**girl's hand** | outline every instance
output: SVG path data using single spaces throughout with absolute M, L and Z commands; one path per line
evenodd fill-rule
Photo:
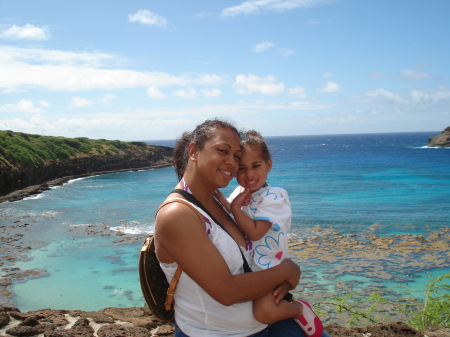
M 285 282 L 282 283 L 275 288 L 272 294 L 273 295 L 275 299 L 275 303 L 278 305 L 279 304 L 281 300 L 283 300 L 287 293 L 288 293 L 290 289 L 291 291 L 289 283 L 285 281 Z
M 241 208 L 242 206 L 246 206 L 250 203 L 252 196 L 252 195 L 249 190 L 250 189 L 245 188 L 243 191 L 234 198 L 231 204 L 232 208 L 235 207 Z

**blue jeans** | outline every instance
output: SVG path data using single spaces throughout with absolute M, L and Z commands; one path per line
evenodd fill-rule
M 306 335 L 297 323 L 292 319 L 288 319 L 269 325 L 263 330 L 255 334 L 248 336 L 249 337 L 307 337 Z M 175 327 L 175 337 L 190 337 L 181 331 L 177 325 Z M 332 337 L 324 331 L 321 337 Z

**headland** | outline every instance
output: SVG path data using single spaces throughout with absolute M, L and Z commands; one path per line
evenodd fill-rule
M 439 134 L 433 137 L 429 138 L 427 147 L 431 147 L 446 148 L 450 147 L 450 127 L 447 127 L 446 129 Z
M 19 200 L 30 195 L 39 193 L 53 186 L 60 185 L 71 179 L 94 175 L 155 168 L 170 166 L 173 152 L 173 148 L 162 146 L 155 146 L 140 142 L 124 142 L 116 140 L 112 141 L 102 139 L 98 140 L 81 137 L 73 138 L 42 136 L 10 131 L 0 131 L 0 202 Z

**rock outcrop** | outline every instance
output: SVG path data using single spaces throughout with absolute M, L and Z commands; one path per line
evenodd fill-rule
M 118 308 L 111 307 L 97 311 L 65 310 L 56 310 L 44 309 L 22 313 L 19 309 L 12 307 L 0 306 L 0 336 L 19 336 L 70 337 L 76 336 L 85 337 L 92 337 L 96 336 L 105 337 L 109 336 L 132 337 L 174 336 L 174 326 L 173 322 L 164 323 L 155 318 L 146 307 Z M 450 328 L 441 326 L 429 328 L 422 332 L 415 329 L 402 322 L 385 322 L 364 327 L 345 327 L 337 325 L 325 324 L 324 328 L 332 337 L 362 337 L 366 336 L 379 337 L 442 337 L 450 335 Z
M 434 147 L 443 148 L 450 147 L 450 127 L 448 127 L 438 135 L 433 137 L 428 138 L 428 143 L 427 147 Z

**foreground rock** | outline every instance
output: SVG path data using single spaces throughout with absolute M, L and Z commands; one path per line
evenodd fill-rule
M 139 337 L 162 336 L 174 336 L 174 322 L 164 323 L 155 318 L 146 307 L 119 308 L 106 308 L 98 311 L 64 310 L 56 310 L 44 309 L 22 313 L 18 308 L 0 306 L 0 336 L 15 336 L 20 337 L 25 336 L 64 337 Z M 356 327 L 348 328 L 337 325 L 326 324 L 324 329 L 334 337 L 402 337 L 407 336 L 416 337 L 441 337 L 450 335 L 450 328 L 442 327 L 434 327 L 421 332 L 401 322 L 387 322 L 374 325 L 369 325 L 365 327 Z
M 428 143 L 427 147 L 436 147 L 441 148 L 450 147 L 450 127 L 447 127 L 445 130 L 438 135 L 433 137 L 428 138 Z

